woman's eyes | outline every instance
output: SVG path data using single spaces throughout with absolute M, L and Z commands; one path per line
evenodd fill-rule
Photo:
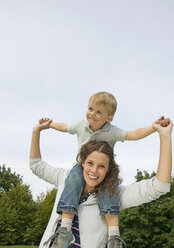
M 105 168 L 107 167 L 103 164 L 99 165 L 98 164 L 98 168 Z M 93 162 L 91 161 L 87 161 L 87 164 L 90 166 L 94 165 L 93 164 Z
M 101 168 L 105 168 L 105 165 L 100 165 Z
M 87 163 L 90 165 L 92 165 L 92 162 L 88 161 Z

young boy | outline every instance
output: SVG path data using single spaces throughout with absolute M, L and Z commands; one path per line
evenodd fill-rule
M 78 146 L 78 150 L 80 150 L 81 146 L 90 140 L 105 141 L 113 148 L 117 141 L 132 140 L 139 140 L 151 134 L 155 131 L 152 125 L 147 127 L 138 129 L 134 131 L 126 131 L 110 124 L 116 111 L 117 105 L 115 97 L 111 94 L 107 92 L 98 92 L 90 97 L 86 117 L 87 120 L 80 121 L 75 124 L 55 123 L 51 121 L 50 127 L 62 132 L 68 132 L 71 134 L 77 134 Z M 58 204 L 57 208 L 57 212 L 62 212 L 62 220 L 58 237 L 56 241 L 57 245 L 52 247 L 60 248 L 64 247 L 67 238 L 71 232 L 72 221 L 76 213 L 77 215 L 77 210 L 83 189 L 84 185 L 82 167 L 77 164 L 74 166 L 65 182 L 65 187 Z M 98 205 L 99 205 L 101 215 L 104 215 L 108 226 L 108 241 L 107 248 L 116 248 L 121 247 L 124 242 L 120 237 L 118 224 L 119 206 L 119 200 L 117 191 L 111 199 L 107 190 L 101 195 L 97 194 Z M 41 124 L 49 119 L 40 119 Z M 95 177 L 91 179 L 95 180 Z

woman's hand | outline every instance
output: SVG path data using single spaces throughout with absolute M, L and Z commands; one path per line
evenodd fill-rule
M 33 128 L 32 139 L 31 143 L 30 156 L 31 160 L 33 158 L 41 158 L 40 145 L 40 131 L 47 129 L 50 127 L 50 123 L 53 121 L 50 119 L 46 119 L 40 123 Z
M 36 131 L 40 131 L 39 132 L 43 130 L 51 128 L 50 127 L 50 123 L 51 125 L 52 120 L 48 118 L 43 118 L 39 120 L 39 124 L 34 127 L 35 132 Z
M 161 117 L 160 119 L 152 124 L 155 130 L 159 132 L 160 135 L 165 136 L 171 133 L 172 131 L 173 125 L 172 121 L 168 118 Z

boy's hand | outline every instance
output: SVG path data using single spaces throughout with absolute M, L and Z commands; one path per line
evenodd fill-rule
M 52 124 L 52 119 L 46 118 L 41 118 L 39 121 L 39 125 L 37 125 L 44 129 L 49 129 L 50 127 L 51 122 Z
M 170 120 L 168 118 L 164 118 L 164 116 L 161 116 L 158 120 L 153 123 L 158 124 L 163 127 L 167 127 L 170 123 Z M 154 125 L 153 126 L 154 128 Z
M 157 121 L 152 124 L 154 129 L 160 133 L 161 134 L 166 134 L 171 132 L 172 130 L 173 125 L 172 121 L 168 118 L 164 118 L 164 117 L 159 121 Z
M 51 120 L 53 119 L 46 118 L 42 118 L 39 120 L 39 124 L 38 127 L 39 125 L 42 126 L 43 124 L 43 127 L 50 128 L 52 128 L 58 131 L 64 132 L 68 132 L 67 129 L 67 124 L 65 123 L 55 123 Z
M 35 131 L 41 131 L 45 129 L 49 129 L 50 127 L 50 123 L 51 125 L 52 120 L 47 118 L 43 118 L 39 120 L 39 124 L 37 124 L 34 128 Z
M 47 123 L 45 122 L 50 123 L 53 121 L 51 119 L 47 118 L 42 118 L 40 119 L 39 120 L 39 124 L 42 124 Z M 48 122 L 49 121 L 51 120 L 51 122 Z M 49 128 L 49 127 L 48 126 L 48 128 Z

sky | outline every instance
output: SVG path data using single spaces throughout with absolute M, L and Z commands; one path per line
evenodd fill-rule
M 41 117 L 50 117 L 56 122 L 72 123 L 85 118 L 89 97 L 99 91 L 109 91 L 117 98 L 118 107 L 112 124 L 127 130 L 132 130 L 148 126 L 162 115 L 169 117 L 174 121 L 174 68 L 174 0 L 168 0 L 88 0 L 84 1 L 80 0 L 32 0 L 28 1 L 18 0 L 0 0 L 0 118 L 0 165 L 4 164 L 14 172 L 19 173 L 23 178 L 24 183 L 29 185 L 34 197 L 54 187 L 33 175 L 29 168 L 29 154 L 32 130 Z M 115 148 L 116 160 L 120 167 L 120 174 L 123 179 L 123 184 L 127 185 L 134 182 L 137 169 L 151 172 L 156 170 L 158 162 L 159 148 L 159 134 L 155 133 L 140 141 L 132 141 L 118 142 Z M 55 166 L 70 169 L 74 163 L 77 151 L 77 141 L 75 136 L 49 129 L 41 133 L 41 151 L 43 160 Z

